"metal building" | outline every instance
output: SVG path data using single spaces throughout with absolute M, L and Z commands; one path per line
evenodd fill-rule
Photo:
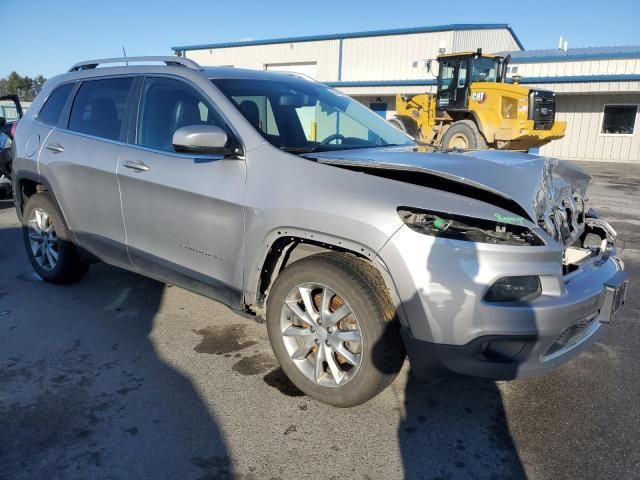
M 526 51 L 514 32 L 507 24 L 473 24 L 436 26 L 223 43 L 172 47 L 176 53 L 193 59 L 203 65 L 231 66 L 257 69 L 293 71 L 307 75 L 349 94 L 388 119 L 395 114 L 395 95 L 399 93 L 410 94 L 434 91 L 438 67 L 436 57 L 443 53 L 474 51 L 481 47 L 485 53 L 503 52 L 512 56 L 509 76 L 520 76 L 520 84 L 557 91 L 558 119 L 568 121 L 566 136 L 542 148 L 540 153 L 564 158 L 640 162 L 640 47 L 612 47 Z

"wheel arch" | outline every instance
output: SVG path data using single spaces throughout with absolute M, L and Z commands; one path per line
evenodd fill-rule
M 492 118 L 487 118 L 490 116 L 486 113 L 473 110 L 470 110 L 466 116 L 465 119 L 475 122 L 476 127 L 487 143 L 488 144 L 492 144 L 495 139 L 495 123 L 496 119 Z
M 265 245 L 256 259 L 255 266 L 248 276 L 245 291 L 245 303 L 258 311 L 262 311 L 266 303 L 270 289 L 278 276 L 286 266 L 302 258 L 321 252 L 337 252 L 351 254 L 373 265 L 380 274 L 387 288 L 399 318 L 403 325 L 409 325 L 397 290 L 387 266 L 374 250 L 360 243 L 326 234 L 289 228 L 274 229 L 263 244 Z
M 37 193 L 48 193 L 51 200 L 59 211 L 66 225 L 70 230 L 69 222 L 68 222 L 64 211 L 59 203 L 54 191 L 48 181 L 36 173 L 28 172 L 20 172 L 13 177 L 14 181 L 14 197 L 16 209 L 19 218 L 22 222 L 22 216 L 26 202 L 28 201 L 30 197 Z

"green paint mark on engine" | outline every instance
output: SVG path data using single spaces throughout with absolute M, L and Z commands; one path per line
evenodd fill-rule
M 522 226 L 524 221 L 523 217 L 515 216 L 508 216 L 502 215 L 499 213 L 495 213 L 494 215 L 498 222 L 507 224 L 518 225 Z

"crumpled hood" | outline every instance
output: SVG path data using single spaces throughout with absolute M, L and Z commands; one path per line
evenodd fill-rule
M 541 219 L 549 219 L 553 213 L 554 207 L 567 209 L 567 201 L 575 206 L 577 192 L 580 199 L 584 197 L 591 176 L 577 166 L 566 161 L 519 152 L 487 150 L 463 152 L 441 152 L 421 151 L 420 147 L 392 147 L 384 148 L 357 149 L 316 153 L 305 155 L 321 163 L 366 170 L 373 169 L 419 172 L 438 177 L 486 191 L 517 203 L 533 222 L 537 222 Z

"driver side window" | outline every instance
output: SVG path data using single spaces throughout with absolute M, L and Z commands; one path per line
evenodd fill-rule
M 136 138 L 136 144 L 147 147 L 170 152 L 174 151 L 172 141 L 174 132 L 181 127 L 195 125 L 213 125 L 225 128 L 224 122 L 217 112 L 203 96 L 193 88 L 181 81 L 161 77 L 145 79 L 139 111 Z
M 449 89 L 454 77 L 455 73 L 455 69 L 453 64 L 448 61 L 444 61 L 439 65 L 442 70 L 441 76 L 441 89 L 445 90 Z

